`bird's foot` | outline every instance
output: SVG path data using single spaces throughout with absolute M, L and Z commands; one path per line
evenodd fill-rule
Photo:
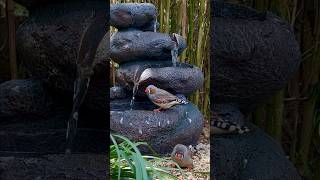
M 160 108 L 152 110 L 155 112 L 162 112 L 160 110 L 162 109 Z

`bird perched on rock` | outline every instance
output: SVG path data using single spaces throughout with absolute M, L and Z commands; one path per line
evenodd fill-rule
M 160 112 L 161 109 L 168 109 L 173 106 L 175 105 L 182 104 L 187 104 L 188 102 L 182 99 L 181 99 L 174 95 L 168 92 L 153 85 L 149 85 L 145 90 L 145 92 L 150 100 L 155 104 L 160 107 L 160 108 L 153 110 L 156 112 Z
M 181 168 L 187 167 L 189 170 L 193 168 L 193 166 L 192 153 L 189 148 L 184 145 L 180 144 L 177 144 L 174 148 L 172 153 L 171 154 L 171 159 L 177 163 Z

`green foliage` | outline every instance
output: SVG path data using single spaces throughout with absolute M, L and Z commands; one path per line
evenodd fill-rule
M 112 143 L 110 147 L 110 155 L 109 153 L 110 161 L 110 172 L 109 176 L 111 180 L 130 179 L 148 180 L 155 179 L 178 179 L 173 175 L 169 172 L 172 170 L 178 170 L 183 171 L 179 168 L 175 168 L 161 167 L 160 164 L 169 162 L 174 163 L 170 160 L 154 156 L 150 156 L 142 155 L 137 146 L 145 146 L 150 148 L 147 143 L 141 142 L 134 143 L 125 137 L 120 135 L 110 134 L 110 139 Z
M 27 16 L 25 17 L 29 16 L 29 11 L 23 6 L 17 3 L 14 4 L 15 8 L 15 12 L 14 12 L 16 16 Z

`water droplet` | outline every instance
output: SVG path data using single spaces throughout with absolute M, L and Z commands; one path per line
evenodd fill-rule
M 170 122 L 171 121 L 167 120 L 167 124 L 170 124 Z
M 190 124 L 192 121 L 189 117 L 188 119 Z
M 131 126 L 134 124 L 130 123 L 128 124 Z
M 139 127 L 139 133 L 142 134 L 142 131 Z
M 123 124 L 123 117 L 121 117 L 120 122 L 120 124 Z
M 159 128 L 161 126 L 161 122 L 159 120 L 158 124 Z

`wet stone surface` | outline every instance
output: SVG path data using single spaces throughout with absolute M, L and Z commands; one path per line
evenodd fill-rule
M 194 92 L 203 86 L 204 80 L 203 74 L 201 70 L 194 66 L 184 63 L 177 63 L 177 67 L 172 67 L 172 62 L 170 61 L 152 62 L 154 61 L 139 61 L 141 62 L 128 63 L 121 65 L 117 72 L 117 82 L 127 90 L 132 91 L 135 82 L 139 82 L 139 88 L 137 96 L 145 97 L 144 89 L 151 84 L 162 89 L 164 89 L 174 94 L 183 94 L 188 95 Z
M 297 171 L 293 165 L 285 155 L 282 149 L 274 140 L 252 124 L 247 124 L 251 130 L 251 132 L 240 135 L 214 135 L 211 139 L 211 148 L 212 160 L 211 173 L 211 177 L 215 177 L 217 179 L 232 180 L 237 179 L 241 179 L 245 180 L 250 179 L 268 180 L 273 179 L 298 180 L 301 179 Z
M 18 117 L 16 116 L 22 117 L 27 115 L 40 116 L 44 116 L 48 113 L 50 108 L 53 104 L 53 100 L 46 92 L 41 81 L 32 79 L 27 79 L 23 80 L 15 80 L 7 81 L 1 84 L 0 85 L 0 119 L 6 117 L 6 118 L 13 117 Z
M 234 103 L 239 105 L 242 110 L 250 111 L 272 94 L 281 89 L 297 69 L 301 59 L 299 47 L 294 34 L 288 23 L 276 16 L 270 13 L 260 14 L 256 11 L 245 7 L 236 5 L 224 4 L 221 14 L 214 14 L 213 22 L 215 22 L 211 31 L 212 37 L 215 41 L 211 51 L 212 63 L 211 67 L 212 77 L 214 87 L 212 92 L 217 103 Z
M 111 4 L 110 9 L 110 24 L 116 28 L 122 30 L 122 29 L 131 28 L 136 28 L 142 30 L 146 30 L 153 31 L 156 22 L 157 12 L 156 8 L 153 4 L 149 3 L 118 3 L 116 4 Z
M 120 86 L 114 86 L 116 87 L 111 87 L 110 90 L 110 99 L 112 100 L 117 99 L 121 99 L 125 98 L 129 96 L 128 92 L 122 87 Z
M 148 101 L 146 102 L 135 102 L 134 110 L 130 111 L 130 99 L 125 100 L 111 101 L 111 108 L 110 127 L 112 131 L 123 135 L 135 141 L 145 141 L 149 143 L 155 151 L 162 154 L 169 153 L 176 144 L 195 145 L 199 137 L 203 127 L 203 117 L 201 113 L 193 104 L 189 103 L 185 105 L 178 105 L 161 112 L 154 112 L 152 111 L 155 106 Z
M 150 60 L 157 61 L 161 61 L 159 60 L 165 61 L 172 58 L 171 51 L 174 47 L 175 41 L 173 41 L 171 37 L 167 34 L 154 32 L 145 32 L 137 30 L 131 29 L 130 30 L 115 32 L 111 37 L 110 47 L 111 53 L 111 59 L 116 62 L 121 64 L 122 63 L 132 61 Z M 177 35 L 178 40 L 180 44 L 179 43 L 178 50 L 178 54 L 181 54 L 186 47 L 186 42 L 182 36 Z

